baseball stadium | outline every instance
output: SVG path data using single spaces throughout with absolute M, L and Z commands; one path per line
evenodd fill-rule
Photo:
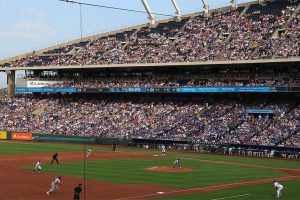
M 0 200 L 64 200 L 68 199 L 103 200 L 269 200 L 277 199 L 298 200 L 300 195 L 299 187 L 300 183 L 300 0 L 267 0 L 249 1 L 241 3 L 237 0 L 228 0 L 226 6 L 210 9 L 210 1 L 202 0 L 203 11 L 182 14 L 180 0 L 168 0 L 176 11 L 174 15 L 152 11 L 149 0 L 138 1 L 145 10 L 138 10 L 102 5 L 102 2 L 57 0 L 55 4 L 77 6 L 80 13 L 80 38 L 0 60 L 0 73 L 5 75 L 5 87 L 0 90 L 0 189 Z M 84 22 L 82 18 L 88 6 L 94 9 L 107 9 L 111 12 L 134 12 L 149 16 L 146 23 L 83 37 Z M 156 16 L 165 16 L 157 21 Z

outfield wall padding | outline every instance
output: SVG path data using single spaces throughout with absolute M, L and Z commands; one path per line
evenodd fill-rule
M 44 142 L 63 142 L 76 143 L 80 143 L 95 144 L 95 138 L 93 137 L 89 137 L 71 136 L 65 136 L 53 135 L 37 134 L 33 134 L 33 141 Z
M 118 144 L 116 145 L 130 146 L 132 145 L 132 141 L 127 139 L 106 138 L 94 137 L 73 136 L 67 136 L 55 135 L 39 134 L 35 134 L 37 133 L 33 134 L 33 141 L 42 142 L 64 142 L 75 143 L 79 143 L 84 144 L 82 143 L 93 144 L 111 145 L 114 143 Z

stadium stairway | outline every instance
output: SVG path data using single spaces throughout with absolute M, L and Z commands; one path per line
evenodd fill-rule
M 296 15 L 300 10 L 300 2 L 294 12 L 287 21 L 285 25 L 283 26 L 286 28 L 288 28 L 289 24 Z
M 43 115 L 41 114 L 45 113 L 45 108 L 49 106 L 48 105 L 44 105 L 46 106 L 43 106 L 39 108 L 32 112 L 33 115 Z
M 284 138 L 283 138 L 276 143 L 275 146 L 279 146 L 280 144 L 284 144 L 286 140 L 287 141 L 289 138 L 293 137 L 293 136 L 298 134 L 299 132 L 300 134 L 300 128 L 297 128 L 297 129 L 288 134 L 288 136 Z
M 177 42 L 180 37 L 179 38 L 180 33 L 182 33 L 184 29 L 185 29 L 188 24 L 188 22 L 190 19 L 189 17 L 184 19 L 185 21 L 183 25 L 177 32 L 174 36 L 169 38 L 169 40 L 171 40 L 172 41 L 170 45 L 171 46 L 170 49 L 172 49 L 173 48 L 175 43 Z M 168 53 L 163 60 L 163 63 L 166 63 L 167 61 L 167 57 L 169 57 L 172 51 L 169 51 Z
M 276 142 L 276 146 L 283 144 L 289 139 L 292 137 L 297 135 L 298 133 L 300 136 L 300 127 L 297 128 L 293 131 L 289 133 L 287 137 L 283 138 L 277 143 Z M 300 106 L 300 104 L 299 104 L 293 108 L 295 109 L 293 110 L 299 110 Z M 291 116 L 292 109 L 287 115 Z M 299 121 L 300 120 L 300 116 L 299 116 L 295 119 Z
M 85 46 L 81 46 L 80 48 L 76 50 L 76 51 L 72 56 L 70 59 L 72 59 L 76 57 L 77 53 L 78 53 L 86 46 L 88 46 L 93 42 L 91 40 L 87 42 Z
M 228 32 L 229 33 L 226 39 L 224 39 L 224 43 L 227 44 L 229 43 L 232 35 L 232 31 L 233 27 L 231 27 Z M 247 5 L 249 6 L 244 7 L 239 16 L 239 19 L 243 17 L 250 7 L 252 5 Z M 226 44 L 223 49 L 216 55 L 217 60 L 219 60 L 219 58 L 226 50 Z M 242 8 L 237 8 L 240 9 Z
M 125 43 L 122 47 L 123 50 L 125 50 L 131 39 L 132 41 L 133 37 L 135 37 L 140 30 L 140 28 L 139 28 L 135 30 L 134 30 L 130 36 L 131 37 L 126 38 L 128 39 L 124 41 Z
M 285 44 L 285 37 L 288 31 L 288 30 L 290 23 L 300 11 L 300 3 L 299 3 L 293 14 L 292 14 L 283 27 L 283 28 L 287 30 L 284 35 L 283 41 L 281 43 L 278 49 L 272 57 L 272 59 L 276 59 L 276 58 L 278 54 L 280 49 L 282 49 L 282 48 Z M 278 37 L 278 33 L 279 29 L 277 29 L 275 33 Z

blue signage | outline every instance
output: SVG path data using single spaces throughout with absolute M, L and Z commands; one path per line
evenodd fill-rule
M 253 114 L 275 114 L 275 111 L 273 110 L 257 109 L 247 109 L 246 112 L 246 114 L 250 114 L 248 113 Z
M 198 93 L 210 93 L 235 92 L 270 92 L 272 91 L 270 87 L 188 87 L 184 88 L 179 88 L 180 93 L 181 92 Z
M 15 92 L 18 93 L 28 93 L 33 92 L 50 93 L 64 92 L 69 93 L 75 93 L 77 91 L 76 88 L 16 88 Z
M 70 93 L 80 92 L 81 93 L 90 92 L 98 93 L 96 92 L 125 93 L 181 93 L 246 93 L 250 93 L 273 92 L 287 92 L 289 88 L 285 87 L 281 87 L 277 89 L 277 87 L 124 87 L 90 88 L 47 88 L 16 88 L 16 93 L 36 92 L 49 93 L 63 92 Z

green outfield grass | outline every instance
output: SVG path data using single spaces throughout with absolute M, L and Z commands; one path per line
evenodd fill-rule
M 83 151 L 83 145 L 79 145 L 58 143 L 39 143 L 27 142 L 1 141 L 0 139 L 0 155 L 11 154 L 18 154 L 33 153 L 54 152 L 76 151 Z M 95 150 L 100 151 L 106 151 L 109 149 L 107 148 L 95 148 Z
M 299 169 L 300 169 L 300 161 L 298 160 L 286 160 L 274 159 L 262 158 L 248 157 L 228 156 L 212 154 L 187 153 L 177 152 L 167 152 L 167 156 L 180 157 L 191 158 L 196 159 L 207 160 L 216 161 L 229 162 L 233 162 L 245 164 L 251 164 L 261 166 L 267 166 L 284 168 Z M 154 150 L 140 150 L 139 152 L 144 154 L 156 154 L 160 155 L 160 151 Z M 137 150 L 135 149 L 125 149 L 121 151 L 133 152 L 137 152 Z
M 156 172 L 145 170 L 147 168 L 155 166 L 171 166 L 174 160 L 173 158 L 154 158 L 150 159 L 129 159 L 105 160 L 87 161 L 85 174 L 87 179 L 94 179 L 105 182 L 117 183 L 140 184 L 138 183 L 161 185 L 177 188 L 190 188 L 237 182 L 249 180 L 277 177 L 287 175 L 283 172 L 278 170 L 257 168 L 255 167 L 249 167 L 234 165 L 228 165 L 207 163 L 199 161 L 189 160 L 182 160 L 182 165 L 185 167 L 192 168 L 193 172 L 183 173 L 176 173 Z M 70 176 L 83 177 L 83 162 L 72 162 L 68 163 L 63 163 L 58 166 L 44 165 L 44 172 L 54 173 L 62 176 L 66 175 Z M 32 165 L 27 167 L 31 169 Z
M 216 191 L 199 193 L 195 193 L 187 195 L 180 195 L 172 197 L 153 198 L 156 200 L 194 200 L 198 199 L 205 200 L 221 200 L 225 199 L 240 200 L 273 200 L 278 199 L 274 196 L 276 195 L 274 187 L 272 181 L 271 183 L 258 185 L 254 186 L 247 186 L 229 189 Z M 299 190 L 300 180 L 294 180 L 292 181 L 287 181 L 281 182 L 284 187 L 282 195 L 280 200 L 299 200 Z
M 218 155 L 208 154 L 188 153 L 174 152 L 167 152 L 167 156 L 180 157 L 208 160 L 227 162 L 234 162 L 246 164 L 251 164 L 263 166 L 281 167 L 288 168 L 300 168 L 300 161 L 285 160 L 267 159 L 261 158 L 229 156 Z M 58 151 L 56 152 L 71 151 L 83 151 L 83 145 L 71 144 L 49 143 L 18 142 L 14 142 L 12 141 L 8 142 L 0 140 L 0 154 L 15 154 L 32 153 L 51 152 Z M 117 148 L 117 151 L 137 153 L 154 155 L 155 154 L 160 154 L 160 151 L 154 150 L 149 150 L 130 148 Z M 94 151 L 110 151 L 112 148 L 97 147 L 93 147 Z
M 200 187 L 260 179 L 286 176 L 286 174 L 280 170 L 260 168 L 227 164 L 206 162 L 205 160 L 251 164 L 262 166 L 267 166 L 291 168 L 300 168 L 300 162 L 296 161 L 268 159 L 244 157 L 224 156 L 220 155 L 174 152 L 167 152 L 167 157 L 157 157 L 149 159 L 134 159 L 130 158 L 126 159 L 110 160 L 88 160 L 85 164 L 86 169 L 85 174 L 87 179 L 93 179 L 105 182 L 125 184 L 151 184 L 164 186 L 181 189 Z M 161 199 L 194 199 L 209 200 L 227 197 L 238 196 L 232 199 L 251 200 L 264 200 L 275 199 L 275 191 L 272 183 L 262 185 L 229 189 L 203 193 L 196 193 L 182 196 L 163 198 Z M 73 151 L 83 151 L 83 145 L 73 144 L 42 143 L 22 142 L 8 142 L 0 141 L 0 154 L 18 154 L 31 153 Z M 43 165 L 43 171 L 63 176 L 68 176 L 83 177 L 84 162 L 69 162 L 58 165 Z M 184 173 L 172 173 L 148 171 L 144 169 L 155 166 L 171 166 L 175 157 L 182 157 L 182 166 L 194 169 L 192 172 Z M 294 200 L 298 199 L 298 189 L 300 181 L 289 181 L 284 183 L 285 186 L 283 199 Z M 160 154 L 160 151 L 128 148 L 117 148 L 117 151 L 128 152 L 153 155 Z M 111 151 L 111 148 L 105 148 L 93 146 L 94 152 L 100 152 Z M 32 170 L 32 166 L 24 166 L 25 169 Z M 239 196 L 237 195 L 252 194 L 245 196 Z

